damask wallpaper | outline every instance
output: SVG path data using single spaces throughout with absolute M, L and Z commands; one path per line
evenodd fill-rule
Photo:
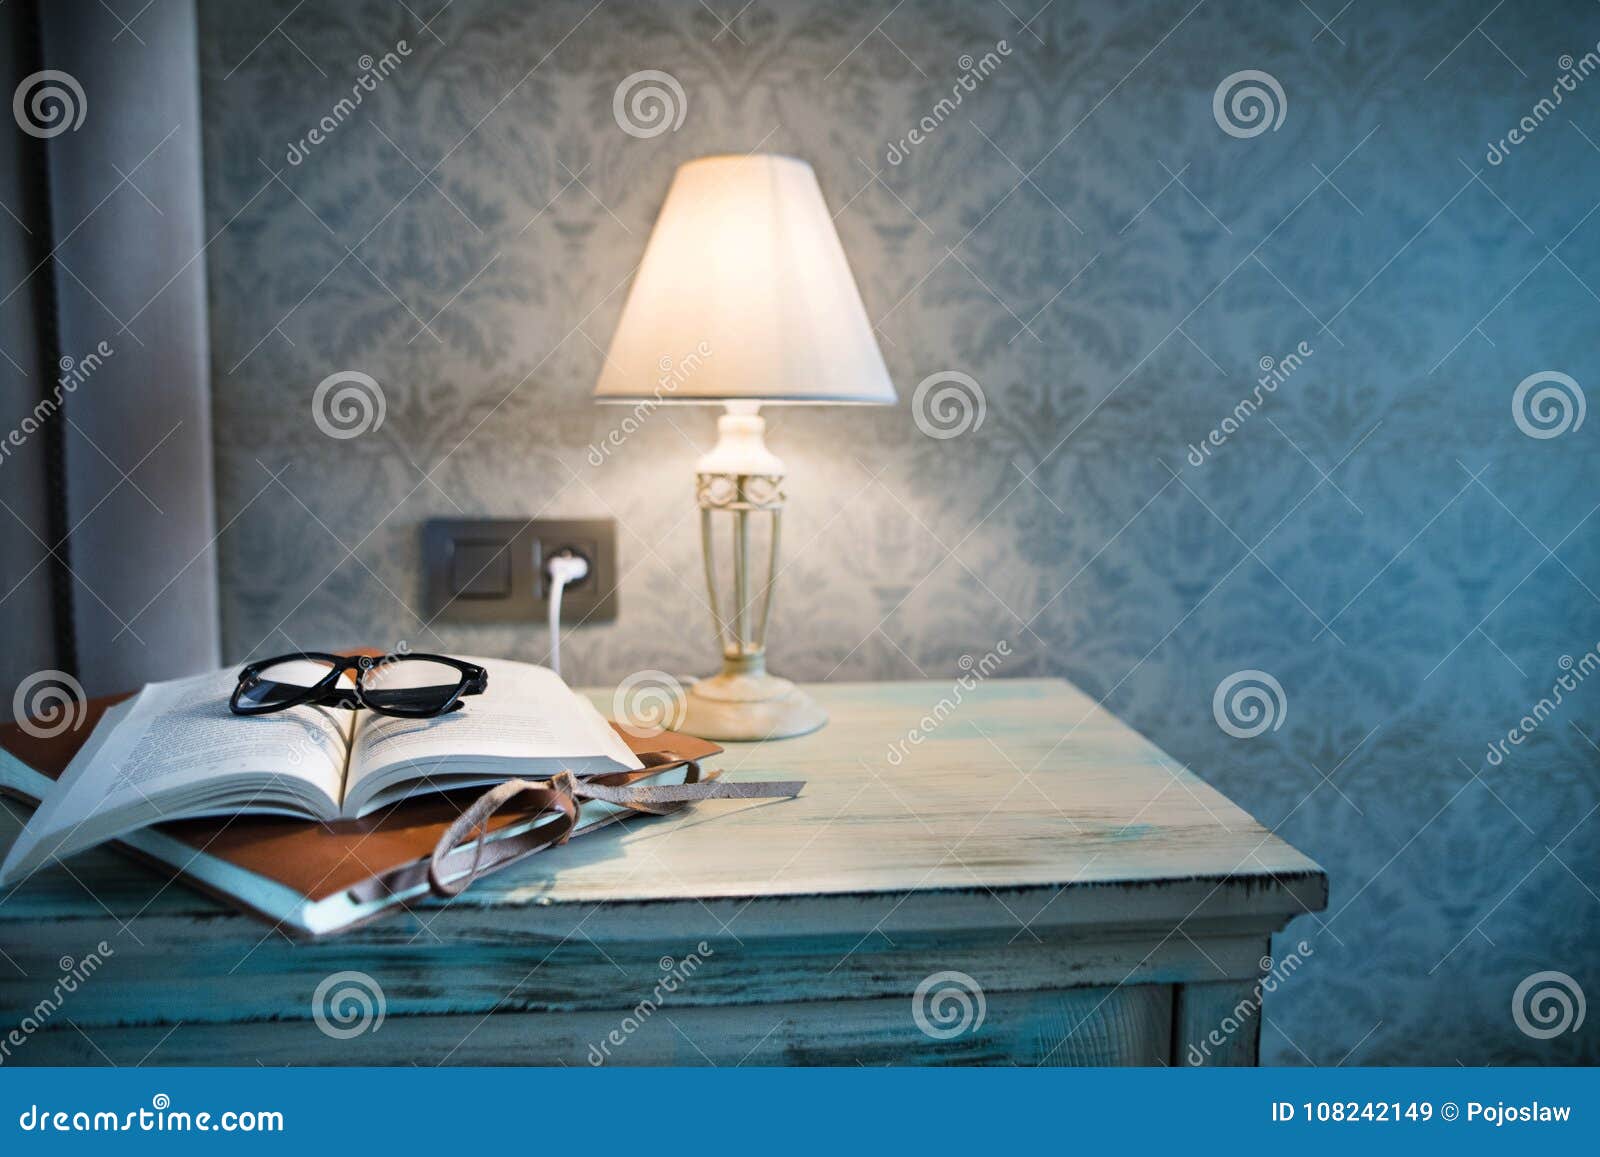
M 1511 1004 L 1518 982 L 1545 969 L 1600 984 L 1600 679 L 1586 684 L 1600 634 L 1595 422 L 1583 423 L 1584 390 L 1600 379 L 1600 85 L 1582 63 L 1600 40 L 1600 10 L 1591 4 L 1359 3 L 1155 2 L 556 2 L 202 4 L 208 252 L 226 657 L 362 642 L 541 659 L 548 641 L 539 626 L 459 627 L 422 618 L 419 525 L 430 516 L 613 516 L 619 524 L 621 616 L 579 629 L 563 649 L 572 682 L 613 682 L 640 668 L 705 673 L 713 662 L 691 495 L 692 462 L 713 436 L 714 411 L 658 409 L 611 455 L 593 452 L 623 415 L 589 399 L 605 347 L 675 165 L 707 152 L 795 153 L 814 164 L 901 397 L 894 408 L 770 410 L 770 445 L 790 464 L 789 550 L 773 626 L 773 667 L 799 679 L 954 678 L 960 659 L 1010 643 L 1002 675 L 1066 675 L 1328 869 L 1330 908 L 1289 928 L 1316 953 L 1267 1003 L 1263 1057 L 1288 1064 L 1600 1061 L 1593 1031 L 1540 1040 L 1518 1030 Z M 345 370 L 371 376 L 384 403 L 358 437 L 330 437 L 313 412 L 316 385 Z

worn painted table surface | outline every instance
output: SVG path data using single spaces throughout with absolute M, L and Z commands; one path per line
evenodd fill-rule
M 1012 1063 L 1253 1063 L 1259 1028 L 1257 992 L 1273 933 L 1294 915 L 1326 906 L 1326 880 L 1319 867 L 1064 681 L 992 679 L 969 688 L 936 682 L 820 685 L 811 689 L 833 718 L 820 733 L 774 744 L 734 745 L 717 762 L 731 778 L 806 778 L 798 800 L 709 802 L 680 817 L 632 819 L 481 882 L 456 901 L 423 906 L 325 943 L 301 944 L 109 852 L 88 853 L 0 898 L 0 1030 L 27 1021 L 6 1063 Z M 104 942 L 97 972 L 60 994 L 58 981 Z M 362 991 L 384 1019 L 361 1030 L 360 1000 L 339 1001 L 339 991 Z M 9 841 L 17 822 L 0 815 L 0 841 Z

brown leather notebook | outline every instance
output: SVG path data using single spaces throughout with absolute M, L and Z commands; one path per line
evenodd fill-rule
M 428 862 L 442 835 L 478 792 L 425 796 L 397 803 L 364 819 L 328 824 L 283 817 L 245 815 L 169 822 L 131 833 L 112 845 L 179 877 L 183 882 L 305 938 L 340 932 L 429 894 Z M 35 806 L 85 742 L 106 710 L 129 695 L 93 699 L 79 728 L 52 738 L 34 737 L 15 724 L 0 725 L 0 792 Z M 717 744 L 668 731 L 643 739 L 617 729 L 637 754 L 660 753 L 676 759 L 700 760 L 723 750 Z M 484 823 L 486 845 L 520 836 L 551 818 L 549 811 L 515 807 L 514 801 Z M 623 809 L 592 801 L 585 804 L 573 836 L 590 832 L 630 813 Z

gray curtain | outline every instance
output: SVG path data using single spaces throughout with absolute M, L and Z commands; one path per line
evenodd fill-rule
M 64 569 L 53 561 L 49 548 L 58 537 L 50 509 L 50 473 L 53 430 L 26 436 L 20 428 L 53 380 L 53 296 L 47 256 L 51 249 L 45 142 L 8 123 L 0 134 L 0 296 L 0 454 L 0 622 L 0 672 L 7 695 L 0 718 L 10 717 L 10 691 L 35 671 L 73 666 L 68 628 L 70 609 Z M 27 4 L 0 6 L 0 91 L 9 96 L 26 77 L 41 68 L 37 23 Z
M 11 118 L 5 143 L 32 166 L 7 165 L 5 181 L 32 186 L 0 192 L 24 205 L 29 217 L 5 223 L 49 257 L 40 263 L 8 244 L 3 265 L 8 285 L 22 285 L 0 316 L 0 341 L 22 369 L 7 366 L 6 425 L 46 399 L 43 431 L 0 469 L 0 496 L 20 517 L 6 516 L 6 586 L 28 578 L 0 607 L 0 630 L 25 642 L 5 657 L 10 687 L 39 667 L 70 668 L 91 696 L 211 667 L 219 662 L 202 194 L 196 16 L 191 0 L 164 0 L 126 22 L 96 0 L 54 0 L 0 8 L 11 45 L 6 92 L 49 84 L 65 97 L 57 112 L 71 120 L 28 123 L 26 109 Z M 54 490 L 50 473 L 50 439 L 61 449 Z

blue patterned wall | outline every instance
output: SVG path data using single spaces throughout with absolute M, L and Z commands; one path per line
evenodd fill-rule
M 1600 992 L 1600 679 L 1581 683 L 1600 635 L 1599 419 L 1579 425 L 1575 405 L 1600 379 L 1600 79 L 1580 74 L 1600 35 L 1595 4 L 1378 3 L 1050 3 L 782 3 L 491 3 L 412 3 L 202 6 L 208 221 L 211 297 L 225 638 L 229 658 L 297 645 L 373 642 L 541 658 L 540 629 L 422 625 L 417 526 L 440 515 L 616 516 L 623 560 L 620 619 L 569 642 L 569 676 L 603 683 L 642 667 L 700 671 L 709 663 L 689 469 L 712 435 L 711 411 L 660 411 L 601 467 L 587 453 L 619 417 L 588 398 L 624 294 L 675 165 L 703 153 L 757 149 L 798 154 L 814 163 L 900 393 L 890 410 L 772 412 L 770 443 L 791 465 L 790 553 L 774 627 L 775 666 L 802 679 L 948 678 L 959 656 L 1011 640 L 1010 674 L 1065 674 L 1328 868 L 1330 909 L 1291 928 L 1317 955 L 1269 1004 L 1263 1055 L 1281 1063 L 1596 1062 L 1600 1029 L 1534 1040 L 1510 1016 L 1513 988 L 1531 972 L 1559 969 Z M 310 419 L 313 387 L 341 369 L 370 373 L 385 393 L 383 425 L 348 441 L 326 437 Z M 924 434 L 911 400 L 917 382 L 946 370 L 969 375 L 983 399 L 983 422 L 947 439 Z M 1228 676 L 1255 669 L 1278 681 L 1277 728 L 1239 739 L 1218 726 L 1212 696 Z M 619 83 L 651 68 L 682 88 L 680 128 L 623 132 L 612 108 Z M 1267 129 L 1213 95 L 1242 70 L 1269 73 L 1283 122 Z M 1571 687 L 1497 765 L 1487 751 L 1565 676 Z M 408 49 L 347 118 L 332 109 L 402 39 Z M 291 146 L 329 115 L 335 127 L 290 164 Z M 1517 385 L 1545 370 L 1571 378 L 1532 385 L 1513 416 Z M 960 107 L 937 106 L 967 76 Z

